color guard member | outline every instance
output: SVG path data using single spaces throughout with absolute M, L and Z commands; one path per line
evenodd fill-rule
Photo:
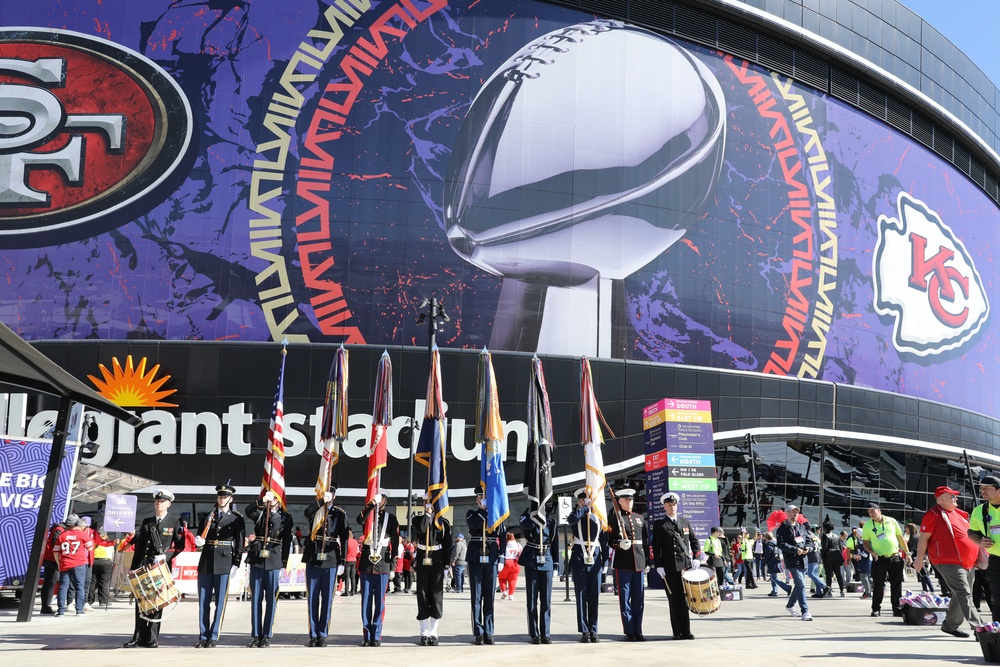
M 184 549 L 184 533 L 177 516 L 167 513 L 175 494 L 162 488 L 156 490 L 153 496 L 154 516 L 144 520 L 133 538 L 134 551 L 131 568 L 135 569 L 158 562 L 164 562 L 169 570 L 175 556 Z M 162 610 L 146 615 L 147 620 L 140 616 L 138 601 L 136 601 L 134 634 L 131 640 L 123 644 L 124 648 L 142 647 L 147 648 L 157 648 L 162 614 Z
M 468 510 L 466 517 L 470 536 L 467 555 L 472 611 L 472 624 L 475 645 L 494 645 L 494 608 L 497 585 L 497 573 L 504 567 L 504 559 L 500 547 L 500 536 L 504 536 L 508 530 L 503 522 L 493 530 L 488 530 L 487 521 L 487 512 L 482 488 L 477 490 L 477 508 Z
M 573 545 L 569 563 L 572 575 L 576 600 L 578 630 L 581 634 L 580 643 L 599 643 L 598 628 L 598 615 L 601 574 L 609 558 L 608 533 L 602 530 L 599 519 L 591 511 L 591 502 L 584 487 L 573 493 L 577 500 L 577 506 L 568 518 L 568 523 L 573 534 Z
M 523 512 L 519 521 L 526 542 L 518 561 L 524 570 L 528 628 L 531 644 L 551 644 L 551 604 L 553 571 L 559 560 L 559 542 L 556 521 L 547 508 L 545 526 L 541 527 L 532 520 L 530 509 Z
M 626 488 L 615 492 L 618 507 L 611 522 L 610 543 L 615 550 L 613 563 L 618 584 L 620 612 L 626 641 L 646 641 L 642 631 L 642 622 L 644 607 L 644 576 L 647 569 L 645 548 L 648 543 L 647 528 L 642 516 L 633 512 L 635 490 Z
M 376 495 L 364 507 L 357 520 L 363 527 L 369 514 L 373 514 L 371 534 L 362 546 L 358 567 L 361 576 L 363 639 L 361 646 L 380 647 L 381 643 L 385 601 L 390 572 L 394 571 L 394 560 L 399 551 L 399 525 L 397 519 L 387 506 L 387 498 L 384 491 Z
M 217 496 L 216 508 L 205 516 L 196 539 L 196 545 L 202 548 L 198 569 L 199 619 L 199 639 L 194 648 L 216 648 L 228 593 L 230 576 L 240 565 L 244 548 L 245 530 L 244 516 L 232 509 L 232 503 L 236 488 L 227 483 L 216 486 Z M 216 605 L 214 615 L 210 607 L 214 597 Z
M 452 527 L 445 517 L 440 517 L 437 522 L 441 528 L 435 527 L 435 512 L 433 504 L 425 504 L 423 513 L 416 514 L 411 518 L 410 534 L 416 545 L 416 553 L 412 564 L 416 571 L 417 618 L 420 623 L 420 635 L 419 646 L 438 646 L 438 624 L 443 615 L 443 603 L 444 571 L 449 561 L 452 544 Z
M 317 531 L 315 538 L 310 537 L 305 540 L 302 558 L 306 571 L 309 628 L 310 638 L 307 647 L 326 647 L 336 576 L 344 572 L 343 557 L 350 535 L 350 530 L 345 510 L 332 504 L 338 488 L 332 487 L 323 498 L 305 507 L 305 515 L 311 526 L 316 514 L 322 507 L 326 506 L 326 517 L 324 525 Z
M 246 507 L 246 515 L 254 524 L 254 537 L 249 546 L 247 560 L 250 567 L 252 639 L 247 647 L 269 647 L 273 631 L 274 616 L 277 597 L 280 570 L 286 567 L 290 552 L 293 526 L 291 516 L 282 509 L 280 503 L 273 492 L 268 491 L 264 496 Z M 266 601 L 266 612 L 262 609 Z

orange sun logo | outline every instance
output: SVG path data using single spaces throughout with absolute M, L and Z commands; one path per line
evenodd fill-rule
M 175 389 L 160 391 L 160 387 L 172 377 L 168 375 L 156 380 L 155 376 L 160 367 L 158 363 L 147 373 L 145 372 L 146 358 L 141 359 L 138 369 L 134 369 L 132 356 L 128 355 L 124 370 L 117 359 L 113 357 L 114 373 L 110 372 L 103 364 L 98 365 L 104 380 L 103 381 L 92 375 L 88 375 L 88 379 L 93 383 L 103 397 L 122 407 L 177 407 L 176 404 L 161 401 L 172 394 L 176 393 Z

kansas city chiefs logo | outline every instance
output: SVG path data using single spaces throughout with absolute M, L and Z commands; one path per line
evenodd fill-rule
M 975 336 L 989 317 L 989 305 L 980 276 L 965 246 L 925 203 L 900 192 L 897 202 L 898 219 L 880 215 L 878 222 L 879 235 L 873 259 L 874 307 L 879 314 L 894 318 L 894 345 L 897 350 L 922 356 L 932 355 L 959 348 Z
M 0 247 L 33 247 L 86 237 L 131 220 L 160 201 L 189 163 L 194 124 L 190 106 L 178 84 L 156 63 L 135 52 L 107 40 L 67 31 L 35 29 L 4 29 L 0 31 Z

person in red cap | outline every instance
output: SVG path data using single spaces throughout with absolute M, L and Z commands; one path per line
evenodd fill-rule
M 980 548 L 969 537 L 969 514 L 957 508 L 959 492 L 946 486 L 940 486 L 934 491 L 937 505 L 925 513 L 922 520 L 917 548 L 916 568 L 920 571 L 923 567 L 925 555 L 929 557 L 941 578 L 951 590 L 951 599 L 946 617 L 941 626 L 942 632 L 965 639 L 971 635 L 960 628 L 964 620 L 975 626 L 981 625 L 982 621 L 972 602 L 972 590 L 973 572 Z

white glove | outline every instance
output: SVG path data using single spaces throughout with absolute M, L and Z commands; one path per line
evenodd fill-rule
M 229 574 L 230 578 L 236 577 L 235 576 L 238 570 L 238 567 L 234 565 L 234 566 L 231 567 Z
M 339 576 L 344 574 L 345 570 L 345 566 L 343 565 L 338 565 L 337 570 L 337 575 Z
M 163 554 L 159 554 L 154 557 L 154 563 L 165 563 L 166 561 L 166 556 Z
M 376 505 L 381 503 L 382 498 L 381 494 L 376 493 L 375 495 L 374 493 L 372 500 Z
M 656 571 L 661 578 L 665 579 L 665 569 L 661 567 L 656 567 Z
M 505 565 L 505 561 L 502 560 L 498 562 L 498 573 L 503 571 Z
M 424 505 L 424 509 L 427 514 L 433 514 L 434 512 L 434 506 L 430 504 Z
M 644 574 L 648 574 L 650 570 L 650 567 L 648 566 L 647 565 L 644 569 Z
M 602 568 L 602 574 L 607 574 L 609 567 L 610 566 L 606 565 Z
M 275 496 L 273 492 L 269 491 L 264 494 L 264 495 L 262 499 L 265 503 L 269 503 L 274 501 L 275 500 Z
M 323 498 L 323 500 L 324 504 L 328 504 L 332 502 L 333 498 L 333 494 L 329 492 L 325 492 Z
M 195 541 L 196 547 L 203 547 L 205 543 L 205 539 L 199 535 L 195 535 Z
M 592 506 L 593 501 L 592 500 L 591 498 L 587 497 L 584 501 L 585 505 L 588 507 Z

